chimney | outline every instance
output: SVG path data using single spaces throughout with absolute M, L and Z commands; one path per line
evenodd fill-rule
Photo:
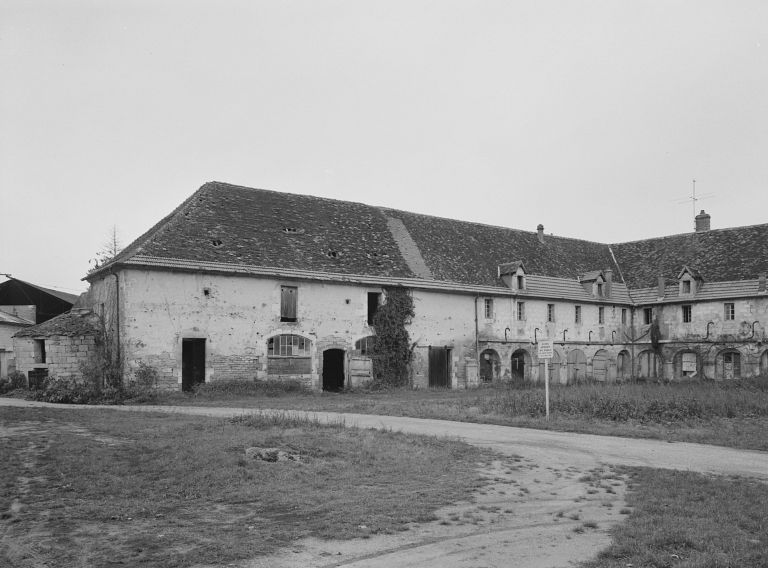
M 659 276 L 658 279 L 658 298 L 663 298 L 665 295 L 665 290 L 666 286 L 665 277 L 663 276 Z
M 537 229 L 538 238 L 539 242 L 543 243 L 544 241 L 544 228 L 543 224 L 538 224 Z
M 612 297 L 613 270 L 609 268 L 604 270 L 603 272 L 606 282 L 606 297 Z
M 710 230 L 710 215 L 701 210 L 700 214 L 695 217 L 695 230 L 698 234 L 698 232 L 706 232 Z
M 758 286 L 758 293 L 766 293 L 766 273 L 762 273 L 759 275 Z

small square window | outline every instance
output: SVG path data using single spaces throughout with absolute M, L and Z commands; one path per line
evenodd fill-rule
M 683 305 L 682 308 L 682 317 L 683 323 L 691 323 L 692 319 L 692 305 Z
M 493 299 L 488 298 L 484 300 L 484 309 L 485 319 L 493 319 L 494 312 L 493 307 Z
M 735 303 L 724 303 L 724 320 L 735 320 Z
M 575 305 L 575 322 L 576 324 L 580 324 L 582 323 L 582 319 L 581 306 L 577 305 L 576 307 Z
M 548 304 L 547 307 L 547 321 L 550 322 L 555 322 L 555 305 L 553 304 Z
M 518 302 L 517 307 L 517 317 L 518 321 L 524 321 L 525 319 L 525 302 Z

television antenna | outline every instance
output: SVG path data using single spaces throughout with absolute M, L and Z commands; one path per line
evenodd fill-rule
M 697 202 L 703 200 L 707 199 L 715 195 L 712 193 L 707 193 L 702 195 L 696 196 L 696 181 L 694 178 L 692 181 L 692 193 L 689 197 L 674 201 L 678 204 L 684 204 L 691 200 L 692 204 L 692 216 L 694 224 L 694 231 L 696 228 L 695 218 L 697 214 Z

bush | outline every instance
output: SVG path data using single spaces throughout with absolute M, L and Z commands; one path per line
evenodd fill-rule
M 5 378 L 0 379 L 0 394 L 4 394 L 19 389 L 26 389 L 27 381 L 25 374 L 18 371 L 14 371 Z
M 101 389 L 95 389 L 89 381 L 81 380 L 77 380 L 73 378 L 61 378 L 49 377 L 44 383 L 43 388 L 39 390 L 31 392 L 30 398 L 34 400 L 53 403 L 74 404 L 94 404 L 102 401 L 102 396 Z

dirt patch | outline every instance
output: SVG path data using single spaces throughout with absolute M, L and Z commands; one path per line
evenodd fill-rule
M 481 468 L 481 474 L 489 483 L 476 493 L 473 501 L 454 504 L 438 511 L 437 520 L 424 524 L 411 525 L 407 531 L 393 535 L 378 535 L 352 540 L 334 540 L 304 539 L 276 555 L 254 559 L 237 565 L 249 568 L 351 567 L 386 568 L 414 566 L 467 567 L 507 567 L 511 565 L 530 568 L 568 567 L 572 560 L 585 560 L 610 543 L 609 529 L 624 516 L 619 512 L 624 509 L 625 479 L 607 467 L 584 470 L 571 467 L 546 467 L 516 456 L 496 461 Z

